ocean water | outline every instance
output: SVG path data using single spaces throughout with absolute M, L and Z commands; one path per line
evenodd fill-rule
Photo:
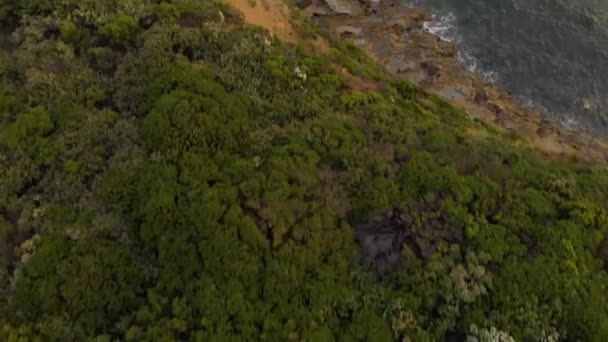
M 404 0 L 409 4 L 430 9 L 435 15 L 435 20 L 425 27 L 446 40 L 455 42 L 459 47 L 461 61 L 469 69 L 484 74 L 487 78 L 509 90 L 523 103 L 534 106 L 560 118 L 565 124 L 574 129 L 588 130 L 608 137 L 608 0 Z

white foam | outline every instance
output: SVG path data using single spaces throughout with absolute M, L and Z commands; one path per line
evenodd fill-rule
M 565 114 L 557 116 L 547 108 L 528 97 L 522 96 L 516 96 L 515 100 L 522 105 L 528 108 L 533 109 L 540 112 L 545 115 L 550 116 L 556 119 L 566 128 L 571 131 L 578 131 L 583 129 L 583 127 L 579 119 L 578 119 L 571 114 Z
M 428 21 L 423 23 L 423 29 L 439 37 L 445 41 L 458 43 L 460 39 L 460 36 L 456 27 L 456 16 L 452 13 L 448 13 L 447 15 L 439 16 L 433 13 L 432 21 Z
M 423 23 L 423 29 L 428 32 L 437 36 L 442 40 L 456 44 L 458 49 L 458 59 L 465 68 L 470 71 L 481 75 L 490 82 L 495 83 L 499 80 L 499 76 L 497 72 L 484 69 L 480 64 L 479 60 L 472 55 L 467 49 L 465 44 L 456 24 L 456 16 L 451 12 L 444 14 L 433 14 L 432 20 Z
M 568 129 L 572 131 L 577 131 L 581 129 L 582 128 L 581 124 L 579 120 L 569 115 L 565 115 L 560 120 L 564 126 Z

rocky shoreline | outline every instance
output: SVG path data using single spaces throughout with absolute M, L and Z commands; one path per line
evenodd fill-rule
M 548 156 L 563 156 L 587 163 L 608 163 L 608 139 L 587 133 L 572 131 L 557 119 L 518 102 L 509 92 L 494 85 L 482 76 L 466 70 L 459 61 L 457 47 L 452 43 L 444 41 L 425 30 L 425 22 L 432 21 L 432 15 L 424 10 L 408 7 L 398 0 L 295 0 L 294 4 L 324 30 L 336 39 L 349 41 L 361 48 L 391 73 L 409 80 L 422 88 L 443 98 L 463 109 L 473 117 L 520 137 L 540 152 Z

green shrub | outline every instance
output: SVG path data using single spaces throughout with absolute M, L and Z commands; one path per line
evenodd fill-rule
M 127 45 L 133 41 L 140 30 L 139 24 L 133 17 L 125 15 L 119 14 L 113 18 L 101 28 L 101 33 L 115 43 L 123 45 Z
M 18 281 L 19 286 L 16 295 L 18 306 L 32 320 L 40 319 L 50 314 L 60 315 L 67 314 L 69 318 L 90 332 L 106 329 L 140 301 L 139 294 L 142 277 L 134 258 L 128 249 L 113 242 L 101 240 L 92 240 L 81 246 L 62 237 L 48 237 L 30 261 Z
M 67 41 L 72 41 L 74 42 L 78 40 L 79 36 L 79 31 L 77 25 L 70 21 L 65 21 L 61 26 L 60 30 L 62 38 Z
M 43 107 L 36 107 L 23 114 L 18 116 L 16 121 L 2 131 L 0 133 L 0 141 L 12 148 L 16 148 L 21 142 L 37 137 L 44 137 L 53 131 L 53 124 L 49 114 Z
M 155 12 L 159 19 L 161 20 L 165 20 L 169 21 L 174 20 L 178 18 L 180 14 L 180 8 L 174 4 L 169 3 L 165 2 L 162 2 L 155 7 Z

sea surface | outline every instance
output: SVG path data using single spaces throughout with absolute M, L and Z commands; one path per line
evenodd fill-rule
M 511 91 L 513 95 L 525 104 L 536 107 L 558 117 L 570 128 L 591 131 L 608 137 L 608 0 L 403 0 L 410 5 L 428 8 L 435 14 L 435 20 L 425 27 L 446 40 L 455 42 L 459 47 L 461 61 L 469 69 L 483 74 L 489 79 Z

